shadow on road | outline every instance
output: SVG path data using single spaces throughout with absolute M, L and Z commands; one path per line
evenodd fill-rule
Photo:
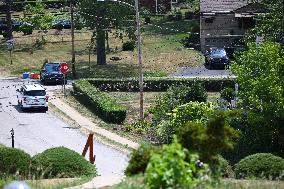
M 22 110 L 22 108 L 18 105 L 11 105 L 20 113 L 46 113 L 46 111 L 44 109 L 40 108 L 31 108 Z

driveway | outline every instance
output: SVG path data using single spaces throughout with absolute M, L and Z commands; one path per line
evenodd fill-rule
M 52 147 L 63 146 L 73 150 L 81 154 L 87 139 L 87 136 L 83 135 L 79 130 L 65 123 L 50 112 L 43 112 L 34 110 L 23 112 L 18 108 L 17 104 L 16 89 L 24 82 L 16 78 L 0 78 L 0 122 L 1 120 L 0 128 L 0 143 L 6 146 L 11 146 L 11 139 L 10 130 L 13 128 L 15 132 L 15 148 L 19 148 L 32 155 L 34 155 Z M 96 164 L 99 174 L 104 175 L 115 174 L 121 176 L 123 175 L 123 171 L 127 165 L 128 159 L 127 155 L 115 149 L 94 140 L 94 152 L 96 156 Z M 48 91 L 61 86 L 48 86 Z
M 171 76 L 175 77 L 192 78 L 200 77 L 198 78 L 235 78 L 236 76 L 232 74 L 229 70 L 216 69 L 212 70 L 207 69 L 203 64 L 202 66 L 196 67 L 181 67 L 177 68 L 177 71 Z

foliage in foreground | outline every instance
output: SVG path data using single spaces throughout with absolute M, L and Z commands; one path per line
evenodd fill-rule
M 1 147 L 0 150 L 0 177 L 5 176 L 13 175 L 17 173 L 21 176 L 27 176 L 29 172 L 29 170 L 31 163 L 31 159 L 30 155 L 21 150 L 13 148 L 3 147 Z
M 56 178 L 54 177 L 61 178 L 67 177 L 90 176 L 95 176 L 97 175 L 97 171 L 95 166 L 91 164 L 82 156 L 76 152 L 67 148 L 63 147 L 55 147 L 57 148 L 52 148 L 45 151 L 33 157 L 33 163 L 39 176 L 43 176 L 45 178 Z
M 252 155 L 246 157 L 234 166 L 235 173 L 237 178 L 262 178 L 277 179 L 284 180 L 284 159 L 280 157 L 267 153 L 260 153 Z
M 157 153 L 154 153 L 150 160 L 145 173 L 145 178 L 148 188 L 152 189 L 161 188 L 188 188 L 192 186 L 196 186 L 206 184 L 208 181 L 210 172 L 208 166 L 199 161 L 197 154 L 189 154 L 175 139 L 172 144 L 166 145 L 163 146 L 162 150 Z

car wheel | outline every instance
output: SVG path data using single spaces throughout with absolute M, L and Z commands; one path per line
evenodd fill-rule
M 43 109 L 45 112 L 48 111 L 48 107 L 44 107 Z

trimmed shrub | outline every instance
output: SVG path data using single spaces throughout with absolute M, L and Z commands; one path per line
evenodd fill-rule
M 263 178 L 275 179 L 279 179 L 283 180 L 284 178 L 284 159 L 282 158 L 269 153 L 258 153 L 256 154 L 250 155 L 244 158 L 238 163 L 234 166 L 234 170 L 237 178 L 248 178 L 252 177 Z
M 73 83 L 74 92 L 81 93 L 81 94 L 76 96 L 79 100 L 92 110 L 96 112 L 98 116 L 102 118 L 104 121 L 112 123 L 121 123 L 125 120 L 126 116 L 126 113 L 127 109 L 119 104 L 113 99 L 111 98 L 106 94 L 102 92 L 89 83 L 87 80 L 78 80 Z
M 17 173 L 17 172 L 22 176 L 27 176 L 28 174 L 31 162 L 31 159 L 30 155 L 21 150 L 13 148 L 3 147 L 1 147 L 0 150 L 0 176 L 3 175 L 13 175 Z
M 133 51 L 135 47 L 135 41 L 126 41 L 128 42 L 124 42 L 122 46 L 122 50 L 125 51 Z
M 54 148 L 48 149 L 41 153 L 33 157 L 33 165 L 39 175 L 39 176 L 43 176 L 45 178 L 53 178 L 57 177 L 62 178 L 67 177 L 90 176 L 95 176 L 97 175 L 97 171 L 95 166 L 90 163 L 82 156 L 76 152 L 72 150 L 68 149 L 64 147 L 58 147 Z
M 222 98 L 227 101 L 230 102 L 232 101 L 230 100 L 233 100 L 235 96 L 235 92 L 233 88 L 227 88 L 223 89 L 220 93 L 221 98 Z
M 167 91 L 170 87 L 175 86 L 184 86 L 189 87 L 195 84 L 199 84 L 204 87 L 206 91 L 218 92 L 224 88 L 229 87 L 233 88 L 235 84 L 234 79 L 224 78 L 220 79 L 216 78 L 205 79 L 199 78 L 200 79 L 186 78 L 176 78 L 156 77 L 148 78 L 144 78 L 144 91 L 149 92 L 162 92 Z M 112 92 L 110 91 L 132 92 L 139 92 L 139 83 L 138 79 L 133 78 L 119 79 L 110 79 L 98 78 L 96 79 L 87 79 L 90 83 L 99 89 L 103 91 L 107 91 Z
M 148 164 L 149 161 L 154 151 L 158 149 L 149 144 L 141 144 L 138 149 L 132 151 L 130 158 L 130 160 L 126 169 L 125 172 L 126 175 L 129 176 L 141 173 L 144 173 Z

